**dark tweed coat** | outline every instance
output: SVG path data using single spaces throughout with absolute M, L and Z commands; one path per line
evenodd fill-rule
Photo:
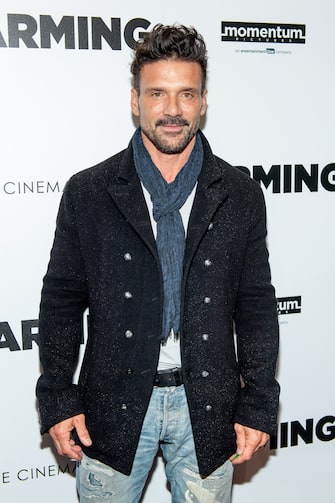
M 161 271 L 147 207 L 134 167 L 131 145 L 126 150 L 99 164 L 72 177 L 65 188 L 59 212 L 54 243 L 42 293 L 39 342 L 43 373 L 38 382 L 37 389 L 43 433 L 59 421 L 83 412 L 93 441 L 92 447 L 84 449 L 87 454 L 126 474 L 130 473 L 144 417 L 151 393 L 159 355 L 163 296 Z M 266 244 L 265 206 L 262 192 L 258 184 L 246 175 L 212 154 L 203 134 L 204 161 L 189 222 L 186 245 L 182 294 L 182 333 L 181 338 L 182 366 L 200 472 L 208 475 L 235 452 L 234 421 L 270 433 L 275 430 L 279 387 L 274 379 L 278 345 L 278 329 L 275 294 L 271 285 Z M 78 386 L 71 383 L 81 339 L 82 313 L 88 306 L 90 315 L 89 334 Z M 237 358 L 235 354 L 234 326 L 237 334 Z M 245 386 L 239 384 L 241 374 Z

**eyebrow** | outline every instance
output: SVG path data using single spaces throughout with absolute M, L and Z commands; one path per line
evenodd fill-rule
M 200 92 L 199 89 L 195 87 L 184 87 L 180 89 L 179 88 L 178 92 L 192 92 L 201 94 L 201 90 Z M 154 87 L 149 87 L 144 90 L 144 92 L 159 91 L 166 91 L 166 89 L 164 87 L 160 86 L 152 86 Z

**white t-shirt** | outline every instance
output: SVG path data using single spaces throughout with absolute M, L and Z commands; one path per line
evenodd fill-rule
M 180 342 L 180 338 L 175 340 L 173 332 L 168 338 L 166 344 L 161 346 L 159 360 L 157 370 L 161 370 L 177 368 L 181 368 Z M 195 194 L 197 184 L 196 184 L 189 196 L 180 210 L 181 215 L 185 231 L 186 232 Z M 153 206 L 149 192 L 145 188 L 142 183 L 142 187 L 149 212 L 154 235 L 156 238 L 157 232 L 157 224 L 153 217 Z

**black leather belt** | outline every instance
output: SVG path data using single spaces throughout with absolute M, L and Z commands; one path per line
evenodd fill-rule
M 157 371 L 156 376 L 155 374 L 154 386 L 162 387 L 169 386 L 179 386 L 184 383 L 183 382 L 182 372 L 181 369 L 174 369 L 170 370 L 163 370 Z

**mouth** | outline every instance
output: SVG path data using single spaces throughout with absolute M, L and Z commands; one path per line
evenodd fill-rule
M 172 135 L 178 135 L 182 134 L 184 127 L 189 125 L 188 121 L 184 119 L 178 118 L 169 118 L 167 119 L 161 119 L 156 122 L 156 127 L 160 127 L 164 132 L 165 134 Z
M 187 120 L 179 118 L 169 118 L 165 119 L 161 119 L 157 121 L 156 122 L 156 127 L 162 126 L 165 127 L 179 127 L 188 126 L 189 124 Z

